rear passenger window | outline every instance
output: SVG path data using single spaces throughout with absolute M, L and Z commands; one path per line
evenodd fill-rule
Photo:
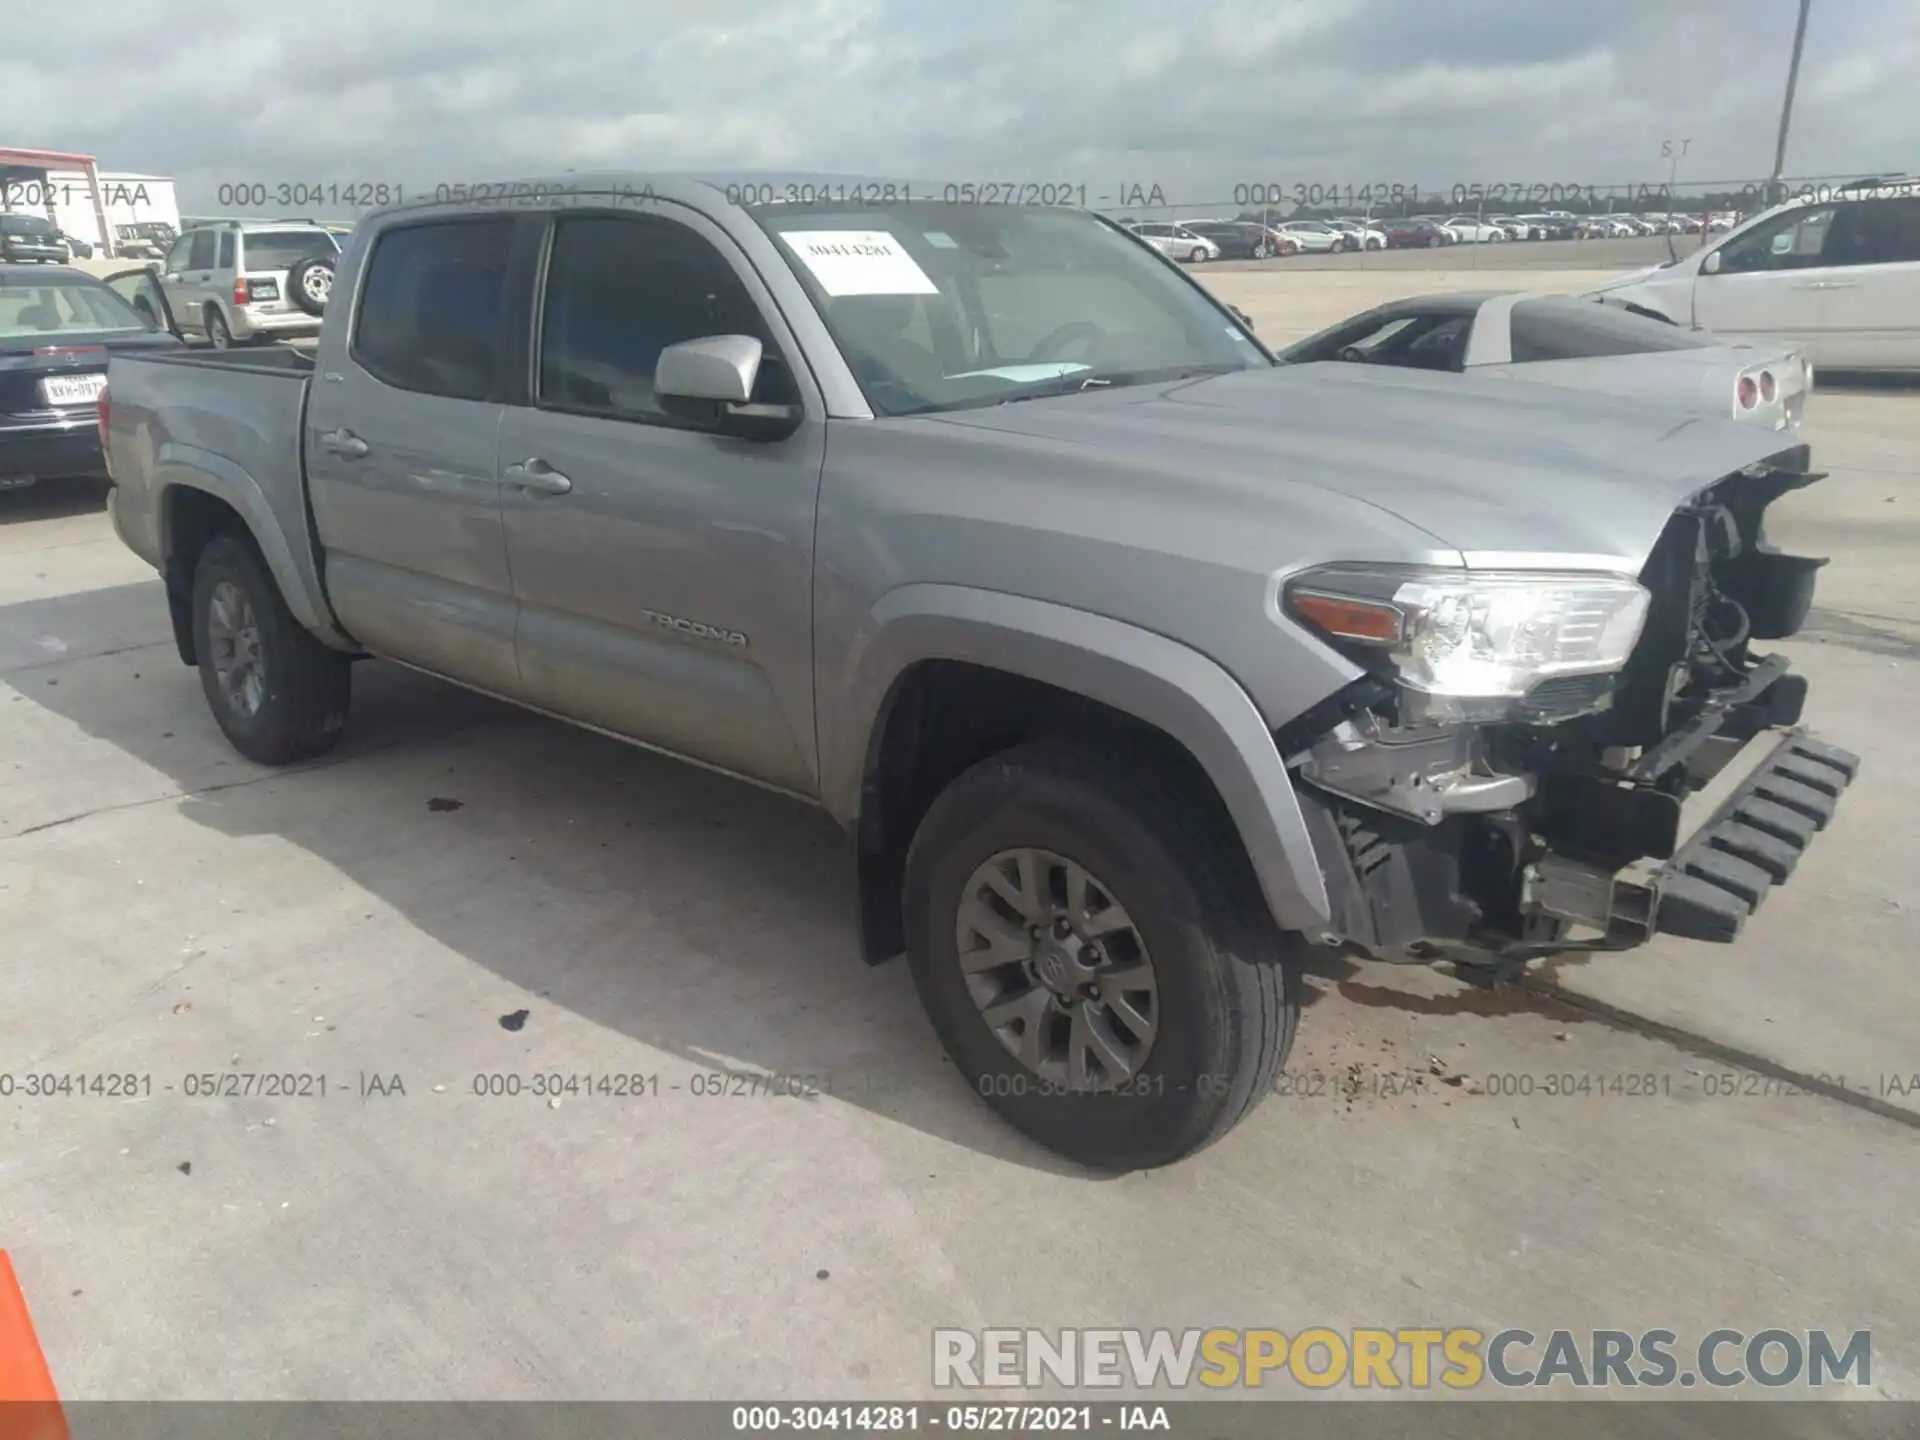
M 230 231 L 220 233 L 217 263 L 217 268 L 225 269 L 232 268 L 235 262 L 234 249 L 234 233 Z
M 1704 347 L 1710 343 L 1680 327 L 1591 300 L 1520 300 L 1512 309 L 1510 322 L 1511 360 L 1520 363 L 1626 355 Z
M 485 400 L 491 392 L 499 356 L 503 290 L 514 226 L 511 218 L 417 224 L 389 230 L 376 241 L 361 290 L 357 326 L 350 354 L 372 376 L 398 388 L 457 399 Z
M 1869 200 L 1861 205 L 1862 264 L 1920 263 L 1920 196 Z
M 725 334 L 753 335 L 765 348 L 756 400 L 790 404 L 798 398 L 754 301 L 725 259 L 705 239 L 679 223 L 648 218 L 582 216 L 559 218 L 553 240 L 541 328 L 537 403 L 545 406 L 681 425 L 686 421 L 668 417 L 652 388 L 660 351 L 675 343 Z

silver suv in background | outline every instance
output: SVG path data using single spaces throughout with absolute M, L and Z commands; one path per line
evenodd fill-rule
M 340 247 L 338 237 L 322 225 L 303 222 L 231 222 L 189 229 L 172 244 L 161 267 L 160 281 L 172 313 L 185 333 L 202 335 L 218 349 L 261 338 L 316 337 Z

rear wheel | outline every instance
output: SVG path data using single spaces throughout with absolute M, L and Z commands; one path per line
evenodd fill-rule
M 1290 1044 L 1300 1004 L 1299 944 L 1276 929 L 1231 833 L 1154 764 L 1122 765 L 1064 745 L 1021 745 L 970 769 L 938 796 L 914 838 L 907 862 L 906 918 L 913 978 L 936 1031 L 969 1086 L 1016 1129 L 1062 1156 L 1096 1169 L 1119 1172 L 1170 1164 L 1221 1138 L 1263 1098 Z
M 206 698 L 223 733 L 242 755 L 261 764 L 282 765 L 320 755 L 336 744 L 347 717 L 351 685 L 351 660 L 321 644 L 291 614 L 263 559 L 250 542 L 228 534 L 213 538 L 201 555 L 194 576 L 192 606 L 195 651 Z
M 210 344 L 217 349 L 232 349 L 234 342 L 231 331 L 217 306 L 208 305 L 205 312 L 205 329 Z

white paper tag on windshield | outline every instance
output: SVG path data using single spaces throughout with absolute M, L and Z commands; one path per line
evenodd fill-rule
M 817 231 L 813 232 L 783 232 L 782 238 L 814 275 L 828 296 L 937 294 L 937 287 L 889 231 Z

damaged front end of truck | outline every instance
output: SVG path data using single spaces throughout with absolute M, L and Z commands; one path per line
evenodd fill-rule
M 1794 635 L 1806 621 L 1821 560 L 1780 553 L 1766 542 L 1761 517 L 1778 496 L 1820 480 L 1799 446 L 1737 471 L 1692 495 L 1674 511 L 1636 576 L 1583 570 L 1503 572 L 1337 564 L 1293 574 L 1282 587 L 1284 610 L 1367 672 L 1278 733 L 1329 883 L 1332 939 L 1388 961 L 1452 961 L 1472 978 L 1507 978 L 1549 953 L 1630 949 L 1662 933 L 1701 941 L 1730 942 L 1775 886 L 1786 881 L 1859 769 L 1859 758 L 1801 729 L 1808 682 L 1763 643 Z

